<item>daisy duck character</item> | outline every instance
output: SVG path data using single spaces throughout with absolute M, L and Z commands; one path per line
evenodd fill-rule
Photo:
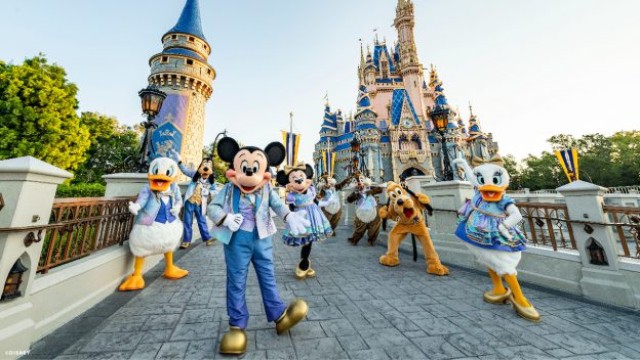
M 179 279 L 188 275 L 188 271 L 181 269 L 173 264 L 173 252 L 179 245 L 182 232 L 182 223 L 178 218 L 182 203 L 182 198 L 178 186 L 174 183 L 178 172 L 178 166 L 174 160 L 162 156 L 153 160 L 150 164 L 147 177 L 149 181 L 140 192 L 135 202 L 129 202 L 129 211 L 136 216 L 134 224 L 129 237 L 129 247 L 135 257 L 134 264 L 134 272 L 119 287 L 120 291 L 138 290 L 144 288 L 145 284 L 142 274 L 142 270 L 145 257 L 153 255 L 164 254 L 165 260 L 165 266 L 164 277 L 171 279 Z
M 480 159 L 474 158 L 472 162 L 474 169 L 470 167 L 464 158 L 458 158 L 454 160 L 452 165 L 462 167 L 467 178 L 475 188 L 475 193 L 472 199 L 467 201 L 458 212 L 459 218 L 455 236 L 460 238 L 481 263 L 488 267 L 488 271 L 493 283 L 493 290 L 484 293 L 483 300 L 489 303 L 498 304 L 510 302 L 518 315 L 528 320 L 535 321 L 540 320 L 540 315 L 524 296 L 517 279 L 517 272 L 516 268 L 520 261 L 522 251 L 526 249 L 524 235 L 516 226 L 522 219 L 520 212 L 511 198 L 505 192 L 509 184 L 509 174 L 503 166 L 503 161 L 497 154 L 488 161 L 484 162 Z M 507 289 L 502 282 L 503 277 L 509 287 Z
M 301 246 L 301 260 L 295 271 L 296 278 L 301 279 L 315 276 L 315 271 L 311 267 L 309 258 L 313 242 L 324 240 L 329 235 L 333 233 L 331 225 L 317 204 L 316 194 L 316 190 L 312 183 L 313 173 L 313 169 L 309 164 L 299 163 L 293 166 L 285 166 L 284 170 L 280 170 L 277 174 L 276 178 L 279 185 L 286 187 L 287 193 L 285 203 L 289 205 L 289 210 L 304 213 L 311 223 L 302 234 L 294 234 L 289 228 L 285 229 L 283 236 L 284 243 L 290 246 Z
M 208 215 L 214 223 L 213 236 L 223 244 L 227 270 L 227 310 L 230 328 L 220 341 L 219 351 L 223 354 L 241 354 L 246 351 L 247 339 L 245 331 L 249 317 L 245 296 L 247 277 L 250 263 L 252 263 L 257 276 L 268 321 L 276 323 L 276 332 L 281 334 L 291 328 L 306 316 L 309 308 L 304 300 L 296 299 L 287 306 L 281 299 L 277 289 L 274 267 L 272 237 L 276 232 L 276 227 L 270 213 L 270 209 L 286 222 L 292 234 L 300 234 L 305 232 L 310 223 L 302 213 L 291 212 L 272 188 L 270 181 L 272 177 L 269 167 L 278 165 L 285 159 L 285 148 L 280 142 L 270 143 L 264 150 L 253 146 L 240 147 L 236 141 L 228 136 L 218 141 L 217 150 L 221 159 L 231 165 L 225 176 L 229 181 L 219 192 L 208 207 Z
M 356 208 L 354 222 L 354 234 L 348 239 L 352 245 L 356 245 L 366 232 L 368 237 L 368 241 L 369 245 L 374 245 L 380 231 L 382 221 L 378 214 L 378 205 L 375 195 L 382 193 L 384 189 L 377 187 L 371 187 L 372 183 L 371 179 L 357 172 L 354 177 L 355 179 L 355 191 L 347 197 L 347 203 L 356 203 Z
M 326 173 L 320 177 L 317 183 L 319 205 L 325 216 L 330 222 L 333 232 L 332 236 L 336 236 L 336 230 L 342 215 L 341 201 L 337 191 L 341 190 L 351 179 L 347 178 L 340 183 L 336 182 L 335 178 Z
M 180 169 L 184 175 L 191 178 L 185 194 L 183 217 L 183 232 L 181 248 L 185 249 L 189 247 L 191 243 L 193 230 L 193 221 L 195 217 L 202 240 L 206 245 L 212 245 L 216 240 L 210 236 L 206 219 L 206 208 L 209 199 L 211 199 L 216 188 L 213 172 L 213 163 L 211 158 L 203 158 L 196 171 L 184 165 L 179 154 L 175 150 L 171 150 L 170 154 L 178 163 Z

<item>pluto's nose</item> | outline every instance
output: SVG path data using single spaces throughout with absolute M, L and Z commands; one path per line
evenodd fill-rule
M 397 202 L 398 205 L 403 205 L 404 203 L 405 202 L 401 199 L 398 199 Z

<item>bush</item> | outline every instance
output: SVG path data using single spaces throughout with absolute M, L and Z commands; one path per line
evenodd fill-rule
M 70 185 L 64 184 L 60 184 L 57 189 L 56 197 L 60 198 L 75 197 L 101 197 L 105 195 L 106 186 L 102 184 L 96 183 L 82 183 L 78 184 L 74 184 Z

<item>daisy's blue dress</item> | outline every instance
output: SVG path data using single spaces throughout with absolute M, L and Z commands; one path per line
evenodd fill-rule
M 294 192 L 290 192 L 285 199 L 285 204 L 293 204 L 296 212 L 302 211 L 306 212 L 306 217 L 309 221 L 311 225 L 306 228 L 305 234 L 292 235 L 288 226 L 283 233 L 283 242 L 288 245 L 293 246 L 302 246 L 317 241 L 325 240 L 329 235 L 333 233 L 332 227 L 320 208 L 314 201 L 316 197 L 316 189 L 311 185 L 304 194 Z

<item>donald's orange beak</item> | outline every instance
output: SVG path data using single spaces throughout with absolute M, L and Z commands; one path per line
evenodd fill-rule
M 150 183 L 150 189 L 156 191 L 164 191 L 168 190 L 171 184 L 174 180 L 175 179 L 166 175 L 162 175 L 158 174 L 159 175 L 148 175 L 149 185 Z
M 491 202 L 497 202 L 501 200 L 505 192 L 506 187 L 502 187 L 494 185 L 483 185 L 478 188 L 484 201 Z

